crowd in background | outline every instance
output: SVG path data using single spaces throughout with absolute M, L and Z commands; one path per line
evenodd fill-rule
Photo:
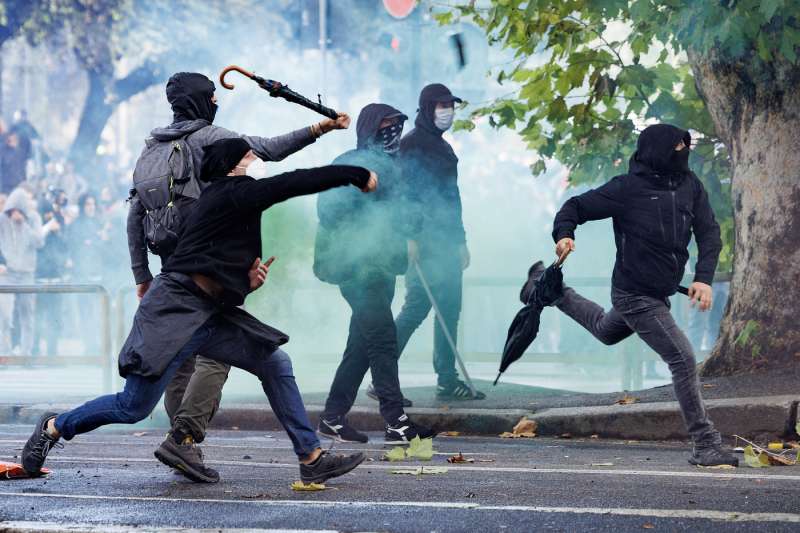
M 47 151 L 46 144 L 35 127 L 28 121 L 24 111 L 18 111 L 8 126 L 0 120 L 0 284 L 83 283 L 101 284 L 111 289 L 129 281 L 126 270 L 117 267 L 128 259 L 125 241 L 114 236 L 124 235 L 128 174 L 120 172 L 103 181 L 102 187 L 95 189 L 65 158 Z M 0 294 L 0 354 L 16 353 L 26 355 L 40 352 L 40 339 L 45 341 L 47 353 L 55 353 L 57 341 L 69 313 L 65 306 L 77 305 L 64 295 L 46 294 Z M 81 305 L 82 321 L 97 313 L 89 306 Z

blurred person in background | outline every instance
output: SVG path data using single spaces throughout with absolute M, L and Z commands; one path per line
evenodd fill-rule
M 63 190 L 51 188 L 40 202 L 40 214 L 45 225 L 54 219 L 58 226 L 46 235 L 43 246 L 39 252 L 36 273 L 37 280 L 46 283 L 53 283 L 64 282 L 65 273 L 71 263 L 69 246 L 66 235 L 68 229 L 62 210 L 69 203 Z M 34 345 L 34 354 L 38 355 L 41 350 L 41 341 L 44 340 L 46 345 L 45 354 L 52 356 L 58 354 L 58 341 L 61 335 L 64 317 L 62 312 L 64 296 L 60 294 L 52 294 L 42 293 L 37 295 L 37 316 L 36 339 Z
M 411 421 L 404 411 L 403 396 L 399 385 L 397 334 L 391 308 L 397 277 L 408 268 L 407 239 L 413 232 L 414 220 L 406 210 L 407 194 L 397 158 L 403 126 L 408 117 L 387 104 L 370 104 L 360 111 L 357 123 L 357 148 L 341 155 L 333 161 L 333 165 L 355 165 L 373 169 L 381 178 L 381 187 L 376 194 L 368 196 L 343 188 L 325 192 L 318 197 L 317 209 L 319 222 L 315 245 L 314 273 L 322 281 L 337 285 L 352 311 L 346 348 L 330 389 L 318 427 L 318 433 L 341 442 L 368 442 L 368 436 L 347 423 L 346 416 L 352 407 L 366 372 L 370 370 L 374 385 L 374 394 L 380 403 L 380 411 L 385 423 L 385 440 L 393 442 L 408 442 L 415 437 L 426 438 L 433 436 L 432 431 Z
M 406 293 L 404 305 L 396 319 L 398 346 L 398 355 L 402 353 L 412 335 L 430 313 L 432 304 L 423 286 L 413 262 L 417 262 L 427 282 L 452 338 L 457 340 L 458 322 L 462 304 L 463 271 L 469 266 L 470 256 L 466 242 L 460 193 L 458 186 L 458 158 L 443 135 L 452 125 L 454 116 L 454 104 L 462 101 L 444 85 L 436 83 L 423 88 L 419 97 L 419 106 L 414 128 L 402 139 L 400 150 L 404 179 L 409 180 L 409 189 L 413 192 L 414 212 L 422 221 L 419 231 L 411 237 L 409 244 L 409 268 L 406 274 Z M 442 400 L 482 400 L 486 395 L 479 391 L 472 391 L 459 377 L 456 367 L 456 357 L 438 320 L 434 320 L 433 365 L 437 378 L 436 398 Z
M 0 174 L 2 177 L 2 182 L 0 185 L 0 192 L 9 193 L 26 181 L 27 173 L 27 161 L 29 157 L 30 149 L 30 142 L 11 130 L 3 136 L 3 142 L 0 146 Z
M 51 220 L 44 226 L 36 210 L 32 194 L 24 187 L 18 187 L 9 195 L 0 218 L 0 254 L 4 263 L 0 265 L 0 284 L 13 285 L 30 285 L 34 283 L 34 275 L 37 265 L 37 250 L 43 246 L 46 236 L 51 232 L 61 230 L 57 220 Z M 19 355 L 31 355 L 33 350 L 35 310 L 35 294 L 0 294 L 0 354 L 5 355 L 12 353 Z M 11 328 L 15 312 L 19 322 L 19 345 L 11 349 Z

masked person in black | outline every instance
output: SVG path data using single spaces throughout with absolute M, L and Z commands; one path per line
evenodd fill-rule
M 414 233 L 413 222 L 406 209 L 408 193 L 396 159 L 404 121 L 408 118 L 387 104 L 369 104 L 360 112 L 357 123 L 357 148 L 340 155 L 333 163 L 363 166 L 373 169 L 381 176 L 381 189 L 377 194 L 367 196 L 350 194 L 346 189 L 331 190 L 318 197 L 319 226 L 315 246 L 314 272 L 320 280 L 337 285 L 352 310 L 349 334 L 342 361 L 335 375 L 318 428 L 320 434 L 344 442 L 367 442 L 368 437 L 348 424 L 346 420 L 367 370 L 371 372 L 382 415 L 386 423 L 385 439 L 391 442 L 408 442 L 416 436 L 423 438 L 431 437 L 433 432 L 410 421 L 403 408 L 403 400 L 398 377 L 397 335 L 391 309 L 397 276 L 407 269 L 407 238 Z
M 247 295 L 263 283 L 265 271 L 254 278 L 251 272 L 262 256 L 260 220 L 263 211 L 284 200 L 351 184 L 368 193 L 377 187 L 377 176 L 363 167 L 335 165 L 285 173 L 272 178 L 256 180 L 243 174 L 256 156 L 245 139 L 222 139 L 205 148 L 201 178 L 209 183 L 191 214 L 179 244 L 138 306 L 132 329 L 119 355 L 119 369 L 126 382 L 122 392 L 97 398 L 61 415 L 51 413 L 43 415 L 23 450 L 23 466 L 30 475 L 38 475 L 48 453 L 61 437 L 67 440 L 110 423 L 134 423 L 145 418 L 157 404 L 167 385 L 186 359 L 199 352 L 211 359 L 246 370 L 260 379 L 273 411 L 288 433 L 300 462 L 301 479 L 305 482 L 319 482 L 349 472 L 366 458 L 363 453 L 335 457 L 322 451 L 308 418 L 294 378 L 290 358 L 278 347 L 289 340 L 285 334 L 262 323 L 239 307 Z M 185 456 L 172 459 L 178 469 L 187 468 Z
M 243 138 L 259 159 L 266 161 L 278 161 L 315 142 L 316 138 L 329 131 L 349 127 L 350 118 L 342 113 L 337 120 L 327 119 L 317 124 L 273 138 L 242 135 L 213 124 L 217 109 L 214 83 L 202 74 L 182 72 L 172 75 L 166 86 L 166 94 L 173 111 L 173 123 L 165 128 L 156 128 L 150 133 L 154 140 L 164 142 L 183 138 L 190 149 L 194 169 L 201 169 L 204 147 L 220 139 Z M 164 404 L 172 425 L 171 433 L 156 452 L 162 457 L 186 456 L 187 460 L 198 467 L 182 472 L 195 481 L 214 482 L 219 479 L 217 471 L 191 459 L 199 456 L 194 444 L 204 441 L 206 428 L 220 403 L 222 389 L 228 377 L 229 365 L 199 355 L 185 361 L 166 390 Z M 128 222 L 128 241 L 132 268 L 137 288 L 137 294 L 141 298 L 149 288 L 152 278 L 148 263 L 148 255 L 143 224 L 145 209 L 135 194 L 131 200 Z M 184 186 L 186 195 L 196 197 L 208 185 L 201 180 L 192 180 Z M 183 203 L 180 210 L 185 219 L 193 204 Z M 168 256 L 161 256 L 162 265 L 167 261 Z
M 404 178 L 409 181 L 409 187 L 412 192 L 413 216 L 422 221 L 409 243 L 409 260 L 418 262 L 452 338 L 457 338 L 458 321 L 462 304 L 462 271 L 468 267 L 470 260 L 462 217 L 462 206 L 458 184 L 457 157 L 450 145 L 442 136 L 452 125 L 454 114 L 454 103 L 462 101 L 441 84 L 429 84 L 421 91 L 415 128 L 402 139 L 400 153 Z M 478 400 L 486 398 L 480 390 L 474 392 L 458 377 L 454 353 L 438 320 L 434 322 L 433 364 L 437 377 L 436 398 L 443 400 Z M 406 274 L 406 293 L 404 305 L 396 320 L 398 343 L 398 355 L 403 352 L 411 336 L 431 311 L 432 305 L 413 263 Z M 367 394 L 375 394 L 371 388 Z
M 711 286 L 721 248 L 720 231 L 703 185 L 688 166 L 691 138 L 688 132 L 671 125 L 660 124 L 648 127 L 641 133 L 627 174 L 616 177 L 603 186 L 569 199 L 556 215 L 552 234 L 556 244 L 556 254 L 560 257 L 575 250 L 574 233 L 577 226 L 588 221 L 612 218 L 617 250 L 612 282 L 612 309 L 608 311 L 565 286 L 555 305 L 605 344 L 613 345 L 636 333 L 667 363 L 672 374 L 674 389 L 695 448 L 689 463 L 703 466 L 738 465 L 738 460 L 721 448 L 721 437 L 707 416 L 697 378 L 695 357 L 690 342 L 671 317 L 669 297 L 676 292 L 689 256 L 688 246 L 693 233 L 699 250 L 694 280 L 689 290 L 693 305 L 698 302 L 700 311 L 707 311 L 713 303 Z M 533 279 L 537 279 L 544 267 L 541 261 L 534 266 Z

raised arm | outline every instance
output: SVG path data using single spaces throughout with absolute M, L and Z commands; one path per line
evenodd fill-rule
M 331 165 L 308 169 L 301 169 L 281 174 L 274 177 L 248 182 L 236 187 L 233 197 L 235 203 L 240 209 L 249 210 L 257 209 L 262 211 L 275 204 L 297 196 L 312 194 L 324 191 L 336 187 L 350 185 L 363 189 L 367 186 L 370 178 L 370 171 L 364 168 L 346 165 Z
M 624 207 L 623 183 L 619 176 L 600 187 L 571 198 L 564 204 L 555 217 L 552 237 L 556 243 L 565 238 L 574 239 L 574 233 L 577 226 L 591 220 L 599 220 L 622 214 Z
M 693 209 L 694 217 L 692 228 L 698 248 L 698 259 L 696 264 L 694 281 L 711 285 L 713 280 L 722 244 L 720 233 L 720 228 L 716 220 L 706 192 L 701 182 L 696 180 L 697 188 L 695 192 Z
M 148 257 L 148 252 L 144 236 L 143 218 L 145 213 L 144 208 L 135 194 L 130 201 L 129 210 L 127 220 L 127 228 L 128 246 L 131 263 L 131 268 L 137 285 L 150 281 L 153 278 L 149 268 Z

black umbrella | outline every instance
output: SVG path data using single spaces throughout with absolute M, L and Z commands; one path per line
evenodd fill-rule
M 520 299 L 525 305 L 516 315 L 509 328 L 498 374 L 493 384 L 496 385 L 501 374 L 506 371 L 510 364 L 519 359 L 537 336 L 540 323 L 540 315 L 545 306 L 550 305 L 561 296 L 563 280 L 562 265 L 568 253 L 563 255 L 555 262 L 545 269 L 540 275 L 535 274 L 544 266 L 540 260 L 529 269 L 528 278 L 522 288 L 520 295 Z
M 540 324 L 540 316 L 544 307 L 551 305 L 562 295 L 563 276 L 562 267 L 564 261 L 569 253 L 568 251 L 539 275 L 535 274 L 543 265 L 540 260 L 529 269 L 527 280 L 520 291 L 520 299 L 525 305 L 516 315 L 509 328 L 498 374 L 494 382 L 495 386 L 501 375 L 511 364 L 519 359 L 537 336 Z M 683 294 L 688 294 L 687 287 L 679 286 L 677 291 Z

